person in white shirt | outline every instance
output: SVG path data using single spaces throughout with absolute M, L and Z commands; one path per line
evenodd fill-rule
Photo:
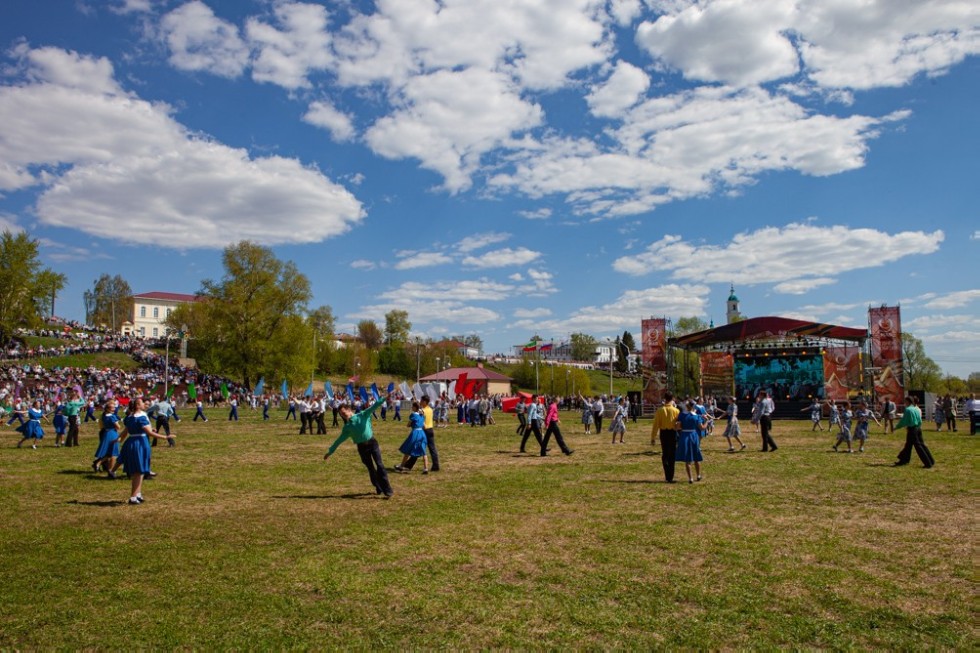
M 774 410 L 774 403 L 765 390 L 760 393 L 760 413 L 759 422 L 761 431 L 762 443 L 762 451 L 776 451 L 778 447 L 771 435 L 772 422 L 771 417 Z

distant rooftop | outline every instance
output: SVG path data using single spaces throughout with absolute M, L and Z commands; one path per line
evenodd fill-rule
M 143 293 L 133 295 L 134 299 L 145 299 L 180 302 L 193 302 L 198 300 L 198 296 L 187 294 L 155 291 Z

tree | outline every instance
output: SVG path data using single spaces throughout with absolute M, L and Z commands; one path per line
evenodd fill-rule
M 369 350 L 377 350 L 383 342 L 383 335 L 381 330 L 375 322 L 370 320 L 362 320 L 357 324 L 358 336 L 364 344 Z
M 17 328 L 31 328 L 43 324 L 43 318 L 49 311 L 58 292 L 64 288 L 66 281 L 65 276 L 42 267 L 38 257 L 39 241 L 29 238 L 25 232 L 19 232 L 15 235 L 9 230 L 5 229 L 0 236 L 0 346 L 4 346 L 11 338 Z
M 134 301 L 131 288 L 127 281 L 119 275 L 111 276 L 107 274 L 103 274 L 94 282 L 92 290 L 85 290 L 83 297 L 86 314 L 86 324 L 93 326 L 105 325 L 110 327 L 114 331 L 118 331 L 122 323 L 132 318 Z
M 908 332 L 901 333 L 905 382 L 905 389 L 911 390 L 939 391 L 942 377 L 942 371 L 938 364 L 926 355 L 923 342 Z
M 309 279 L 299 272 L 293 262 L 280 262 L 270 250 L 247 240 L 225 248 L 223 255 L 225 274 L 220 281 L 206 280 L 202 282 L 200 307 L 192 310 L 196 324 L 187 323 L 199 344 L 205 348 L 216 365 L 215 371 L 237 377 L 249 388 L 260 377 L 291 380 L 308 374 L 312 345 L 310 327 L 304 317 L 310 296 Z M 167 324 L 174 326 L 181 311 L 175 311 Z
M 409 314 L 404 310 L 394 309 L 385 314 L 384 340 L 386 344 L 391 345 L 403 344 L 407 342 L 410 334 L 412 325 L 408 318 Z
M 579 361 L 594 361 L 597 342 L 593 336 L 582 333 L 572 333 L 570 337 L 570 346 L 572 359 Z
M 971 372 L 967 380 L 968 391 L 975 394 L 980 393 L 980 372 Z
M 698 395 L 700 387 L 700 369 L 698 353 L 688 351 L 682 351 L 673 357 L 673 364 L 672 375 L 675 394 L 680 396 L 689 395 Z M 672 330 L 668 333 L 668 337 L 676 337 L 708 329 L 707 323 L 699 317 L 680 317 L 673 325 Z
M 616 371 L 624 374 L 630 372 L 629 356 L 636 353 L 636 344 L 634 339 L 629 331 L 624 331 L 622 337 L 617 339 L 617 361 L 615 367 Z
M 332 364 L 335 344 L 334 343 L 335 320 L 331 306 L 323 305 L 311 311 L 307 317 L 307 322 L 313 334 L 313 340 L 315 348 L 313 353 L 314 361 L 314 374 L 317 370 L 325 372 L 332 371 Z
M 475 334 L 471 334 L 459 339 L 466 346 L 477 350 L 477 352 L 483 352 L 483 342 L 480 336 Z

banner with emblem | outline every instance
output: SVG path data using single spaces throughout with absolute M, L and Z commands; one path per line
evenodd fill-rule
M 844 401 L 849 399 L 861 389 L 862 363 L 861 347 L 855 346 L 829 346 L 825 348 L 823 356 L 824 370 L 824 395 L 826 399 L 834 401 Z
M 701 386 L 701 392 L 703 396 L 714 395 L 724 397 L 730 396 L 734 391 L 734 371 L 733 356 L 726 352 L 704 352 L 699 355 Z
M 871 364 L 874 369 L 873 375 L 874 391 L 878 400 L 888 399 L 900 405 L 904 394 L 904 365 L 901 336 L 900 307 L 881 306 L 869 309 L 869 322 L 871 337 Z
M 641 321 L 642 342 L 641 351 L 641 358 L 645 381 L 643 391 L 643 403 L 648 406 L 655 406 L 661 402 L 663 393 L 667 388 L 667 324 L 665 318 L 649 318 Z

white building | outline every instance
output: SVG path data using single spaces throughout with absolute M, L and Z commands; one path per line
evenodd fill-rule
M 197 301 L 197 296 L 186 294 L 154 291 L 133 296 L 134 303 L 132 320 L 124 323 L 121 330 L 123 335 L 132 335 L 144 338 L 156 338 L 165 336 L 165 326 L 164 322 L 177 307 L 183 304 Z

